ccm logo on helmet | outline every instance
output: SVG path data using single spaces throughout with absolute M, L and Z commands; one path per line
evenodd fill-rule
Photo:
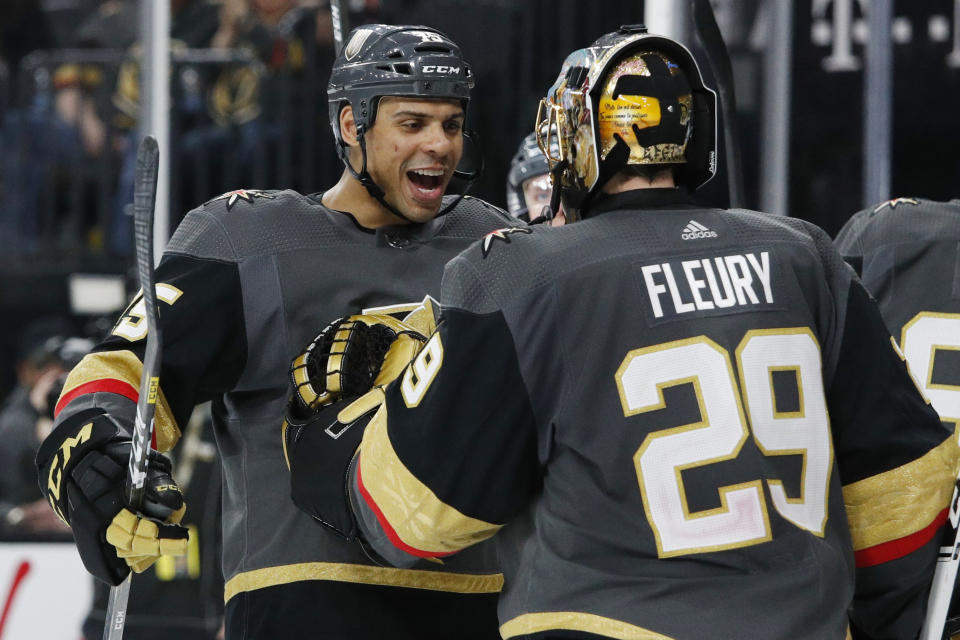
M 458 67 L 445 65 L 425 65 L 422 69 L 424 73 L 453 74 L 459 74 L 462 68 Z

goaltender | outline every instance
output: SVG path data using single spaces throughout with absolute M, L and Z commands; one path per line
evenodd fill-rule
M 320 516 L 354 524 L 378 555 L 401 568 L 431 558 L 452 561 L 461 550 L 496 535 L 506 578 L 498 610 L 503 638 L 758 638 L 771 639 L 916 638 L 920 626 L 957 464 L 957 441 L 918 392 L 869 295 L 822 230 L 801 220 L 695 206 L 687 194 L 713 173 L 715 101 L 686 47 L 629 25 L 570 55 L 543 103 L 542 134 L 556 121 L 561 152 L 551 158 L 569 224 L 562 227 L 506 232 L 468 248 L 445 269 L 439 327 L 396 381 L 340 408 L 328 433 L 365 429 L 361 444 L 329 481 L 342 489 Z M 339 439 L 313 441 L 313 460 L 335 461 Z M 348 341 L 343 358 L 365 358 Z M 396 350 L 383 360 L 394 370 Z

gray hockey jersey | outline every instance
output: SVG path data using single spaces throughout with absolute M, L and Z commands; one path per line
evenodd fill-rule
M 503 638 L 552 637 L 675 639 L 844 639 L 850 623 L 874 637 L 914 637 L 919 629 L 936 554 L 936 533 L 945 520 L 957 462 L 957 444 L 917 391 L 868 294 L 819 228 L 805 222 L 747 211 L 696 209 L 672 189 L 622 193 L 597 203 L 594 217 L 561 228 L 505 230 L 476 243 L 449 264 L 444 277 L 440 328 L 400 378 L 386 389 L 384 404 L 370 421 L 351 470 L 350 499 L 369 543 L 398 567 L 426 557 L 448 557 L 497 533 L 506 581 L 498 609 Z
M 212 399 L 217 444 L 223 465 L 223 566 L 228 606 L 237 595 L 319 581 L 417 589 L 416 593 L 496 594 L 503 582 L 490 548 L 442 564 L 426 561 L 408 570 L 377 566 L 359 545 L 336 538 L 293 505 L 282 447 L 281 422 L 290 388 L 289 362 L 332 318 L 375 309 L 388 314 L 412 309 L 427 295 L 438 297 L 444 264 L 476 239 L 497 228 L 515 224 L 502 211 L 474 198 L 464 198 L 450 213 L 423 224 L 364 230 L 347 214 L 326 209 L 317 196 L 306 196 L 290 191 L 239 191 L 225 194 L 188 213 L 173 236 L 156 271 L 163 349 L 155 444 L 161 450 L 172 448 L 194 404 Z M 99 406 L 121 420 L 133 423 L 146 333 L 141 296 L 136 297 L 108 337 L 71 372 L 57 409 L 60 421 L 84 407 Z M 243 613 L 243 618 L 258 618 L 260 633 L 239 631 L 232 637 L 295 637 L 282 631 L 293 618 L 279 607 L 263 607 L 254 615 Z M 277 598 L 302 616 L 325 609 L 323 602 L 303 601 L 289 595 Z M 397 615 L 409 615 L 410 600 L 396 602 Z M 410 637 L 438 637 L 422 628 Z M 340 613 L 327 611 L 320 618 L 336 617 Z M 466 624 L 481 624 L 465 615 Z
M 916 198 L 897 198 L 865 209 L 852 216 L 838 234 L 835 244 L 846 260 L 858 270 L 866 287 L 876 299 L 885 321 L 907 360 L 915 379 L 943 420 L 951 424 L 955 432 L 960 424 L 960 200 L 939 202 Z M 948 612 L 947 635 L 955 635 L 960 629 L 960 590 L 954 587 L 953 601 Z M 943 534 L 943 546 L 952 547 L 956 532 L 949 528 Z
M 854 215 L 837 235 L 836 244 L 841 254 L 860 271 L 865 286 L 876 299 L 886 323 L 908 360 L 915 377 L 942 418 L 955 424 L 960 423 L 960 200 L 941 202 L 911 198 L 898 198 L 861 211 Z
M 851 217 L 838 234 L 835 241 L 838 250 L 858 271 L 866 287 L 876 299 L 892 333 L 899 339 L 904 326 L 920 311 L 954 313 L 960 313 L 960 200 L 938 202 L 916 198 L 897 198 L 863 210 Z

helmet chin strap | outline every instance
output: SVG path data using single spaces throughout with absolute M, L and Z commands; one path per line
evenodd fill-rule
M 386 200 L 384 190 L 378 185 L 374 181 L 367 170 L 367 153 L 363 128 L 358 127 L 357 138 L 362 156 L 362 164 L 359 172 L 354 169 L 344 148 L 340 147 L 340 155 L 343 162 L 349 172 L 367 191 L 370 195 L 389 211 L 398 217 L 412 224 L 418 223 L 405 215 Z M 450 211 L 458 204 L 466 193 L 461 193 L 448 205 L 440 210 L 434 217 L 438 217 L 444 215 Z M 470 190 L 477 177 L 477 173 L 469 178 L 465 191 Z
M 415 222 L 409 218 L 388 202 L 385 200 L 385 193 L 381 187 L 374 182 L 367 170 L 367 154 L 363 128 L 358 127 L 357 136 L 358 143 L 362 154 L 362 164 L 359 173 L 354 169 L 345 150 L 341 147 L 342 152 L 341 157 L 346 167 L 353 177 L 366 189 L 370 196 L 377 200 L 382 206 L 398 217 L 413 224 Z

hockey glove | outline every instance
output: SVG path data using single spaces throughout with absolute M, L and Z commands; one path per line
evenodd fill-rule
M 346 492 L 349 466 L 361 442 L 365 428 L 384 398 L 383 390 L 377 387 L 353 402 L 342 401 L 315 413 L 306 421 L 301 420 L 295 411 L 288 411 L 284 427 L 284 443 L 291 475 L 291 496 L 296 506 L 319 522 L 347 540 L 354 540 L 357 535 L 357 527 Z
M 283 426 L 283 446 L 291 476 L 291 493 L 294 503 L 302 510 L 341 536 L 351 541 L 356 535 L 356 525 L 346 499 L 345 484 L 348 466 L 360 443 L 366 425 L 383 396 L 380 388 L 398 377 L 426 340 L 422 330 L 431 331 L 435 326 L 433 305 L 425 304 L 408 316 L 412 323 L 401 322 L 387 315 L 364 314 L 333 320 L 294 361 L 291 372 L 295 391 L 288 403 Z
M 405 316 L 402 321 L 404 325 L 417 331 L 428 338 L 436 331 L 440 310 L 435 300 L 431 296 L 426 296 L 422 302 L 414 309 Z
M 130 435 L 109 415 L 88 410 L 72 416 L 56 428 L 41 445 L 36 458 L 40 486 L 54 510 L 71 527 L 82 560 L 87 570 L 97 578 L 113 586 L 122 582 L 131 568 L 138 573 L 153 564 L 161 553 L 179 555 L 187 553 L 188 529 L 177 525 L 185 510 L 182 493 L 171 477 L 171 465 L 168 459 L 155 451 L 149 452 L 149 464 L 143 503 L 136 515 L 127 508 L 126 499 L 127 469 L 131 444 Z
M 367 392 L 373 387 L 386 385 L 400 374 L 426 340 L 425 336 L 411 326 L 386 315 L 365 314 L 336 319 L 325 327 L 320 333 L 293 362 L 291 373 L 294 388 L 293 401 L 295 410 L 302 410 L 306 416 L 341 399 L 353 399 Z

